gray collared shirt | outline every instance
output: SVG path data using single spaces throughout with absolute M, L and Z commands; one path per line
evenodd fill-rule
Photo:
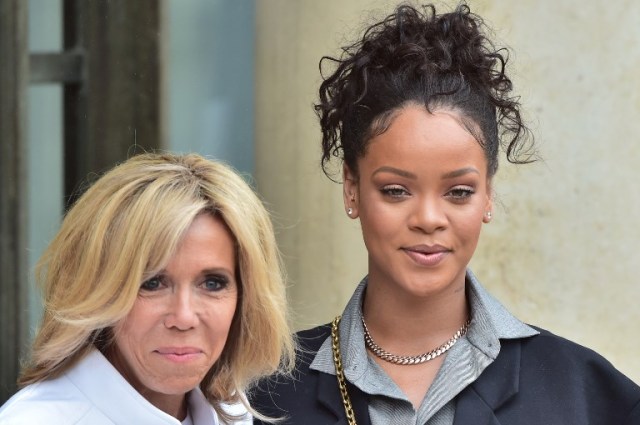
M 538 332 L 515 318 L 495 299 L 487 293 L 472 273 L 467 271 L 467 294 L 470 306 L 472 321 L 467 333 L 451 348 L 420 406 L 417 412 L 407 397 L 395 383 L 369 355 L 364 343 L 364 330 L 360 319 L 363 294 L 367 284 L 366 276 L 359 285 L 344 310 L 340 326 L 340 344 L 345 376 L 348 381 L 370 396 L 369 413 L 372 425 L 453 425 L 455 411 L 455 397 L 465 388 L 476 380 L 485 368 L 495 360 L 500 350 L 500 339 L 515 339 L 533 336 Z M 322 372 L 335 375 L 330 338 L 326 338 L 309 368 Z

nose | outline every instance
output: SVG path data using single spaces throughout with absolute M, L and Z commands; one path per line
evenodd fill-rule
M 187 330 L 193 328 L 197 325 L 199 318 L 197 308 L 197 301 L 189 288 L 181 288 L 169 296 L 171 297 L 165 318 L 165 326 L 168 328 L 174 328 L 180 330 Z
M 445 207 L 442 200 L 436 198 L 428 197 L 429 198 L 416 199 L 411 212 L 408 222 L 409 227 L 414 230 L 429 234 L 445 229 L 448 223 Z

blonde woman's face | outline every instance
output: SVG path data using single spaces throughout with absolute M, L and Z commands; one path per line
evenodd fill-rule
M 195 388 L 218 359 L 225 345 L 237 304 L 238 290 L 235 273 L 236 261 L 233 237 L 224 222 L 219 218 L 203 213 L 197 217 L 189 228 L 183 241 L 165 269 L 158 275 L 142 283 L 135 303 L 129 314 L 114 328 L 115 348 L 108 356 L 110 360 L 130 384 L 157 407 L 173 397 L 173 401 L 182 400 L 185 393 Z

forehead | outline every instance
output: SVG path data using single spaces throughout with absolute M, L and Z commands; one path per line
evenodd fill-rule
M 233 235 L 223 220 L 219 217 L 206 213 L 198 215 L 190 225 L 168 263 L 165 269 L 180 273 L 189 271 L 189 269 L 224 268 L 231 272 L 235 270 L 236 257 L 234 240 Z
M 409 105 L 395 112 L 386 131 L 372 138 L 368 144 L 367 151 L 359 163 L 359 167 L 378 166 L 384 163 L 395 162 L 401 162 L 404 168 L 411 169 L 431 168 L 449 165 L 453 166 L 463 164 L 486 171 L 486 160 L 483 148 L 456 112 L 446 110 L 428 111 L 421 105 Z

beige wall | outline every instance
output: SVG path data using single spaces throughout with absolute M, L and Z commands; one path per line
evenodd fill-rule
M 472 266 L 479 278 L 516 316 L 595 349 L 635 380 L 640 382 L 640 307 L 640 290 L 635 273 L 640 263 L 640 169 L 640 2 L 593 0 L 469 0 L 469 4 L 493 26 L 497 37 L 513 49 L 515 69 L 513 77 L 545 160 L 530 166 L 513 167 L 502 164 L 495 183 L 498 204 L 492 224 L 486 226 Z M 330 182 L 319 169 L 319 130 L 312 108 L 319 82 L 317 62 L 323 54 L 337 54 L 340 46 L 357 34 L 365 17 L 385 14 L 395 2 L 356 0 L 261 0 L 257 1 L 256 174 L 259 189 L 273 213 L 289 275 L 290 291 L 299 329 L 326 322 L 341 311 L 356 284 L 366 272 L 366 253 L 361 241 L 358 223 L 347 218 L 342 207 L 341 185 Z

